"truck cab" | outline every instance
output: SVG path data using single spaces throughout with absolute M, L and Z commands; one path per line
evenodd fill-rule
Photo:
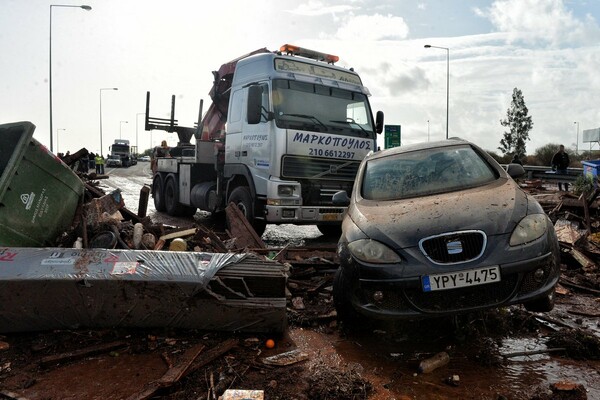
M 134 164 L 132 158 L 131 148 L 129 140 L 123 139 L 115 139 L 113 145 L 109 146 L 109 150 L 113 156 L 120 158 L 122 167 L 128 167 Z

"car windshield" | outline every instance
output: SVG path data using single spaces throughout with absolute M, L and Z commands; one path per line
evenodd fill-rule
M 277 127 L 337 133 L 351 136 L 368 137 L 374 137 L 374 130 L 366 95 L 336 88 L 310 83 L 282 80 L 273 80 L 273 105 Z
M 365 168 L 362 180 L 361 191 L 362 197 L 369 200 L 393 200 L 454 191 L 481 185 L 497 179 L 499 175 L 470 145 L 428 149 L 397 154 L 368 161 Z

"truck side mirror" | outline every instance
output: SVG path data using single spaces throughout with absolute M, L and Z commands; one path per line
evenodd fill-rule
M 262 87 L 259 85 L 253 85 L 248 87 L 247 115 L 248 124 L 257 124 L 260 122 L 262 114 Z
M 378 111 L 376 114 L 376 125 L 375 127 L 376 133 L 380 134 L 383 130 L 384 124 L 384 114 L 382 111 Z

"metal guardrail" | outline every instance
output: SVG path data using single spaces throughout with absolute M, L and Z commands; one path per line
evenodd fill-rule
M 583 175 L 583 168 L 567 168 L 567 174 L 559 174 L 553 171 L 551 167 L 547 166 L 523 166 L 527 174 L 527 179 L 540 179 L 554 181 L 563 181 L 574 182 L 578 177 Z

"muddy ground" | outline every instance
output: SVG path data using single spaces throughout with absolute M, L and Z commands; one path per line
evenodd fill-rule
M 373 322 L 359 328 L 339 326 L 333 312 L 330 281 L 334 268 L 297 267 L 293 270 L 288 307 L 289 328 L 285 334 L 276 336 L 164 330 L 68 330 L 0 336 L 0 399 L 216 399 L 227 388 L 264 390 L 267 399 L 600 399 L 600 315 L 598 294 L 560 287 L 556 308 L 549 314 L 532 314 L 517 306 L 445 319 L 389 323 Z M 335 243 L 335 239 L 322 237 L 316 227 L 269 226 L 263 237 L 269 246 L 279 247 L 290 242 L 295 246 Z M 121 187 L 128 208 L 137 212 L 137 195 L 143 183 L 150 183 L 148 162 L 129 169 L 109 171 L 111 178 L 102 185 Z M 204 346 L 196 359 L 176 381 L 172 381 L 148 395 L 143 393 L 171 368 L 183 365 L 191 352 L 199 349 Z M 416 373 L 420 361 L 441 351 L 448 352 L 450 362 L 428 374 Z M 304 360 L 287 366 L 272 366 L 264 363 L 264 358 L 299 348 Z M 182 222 L 156 214 L 150 205 L 149 215 L 158 221 L 175 225 Z M 578 272 L 563 264 L 563 273 L 571 277 Z M 275 348 L 266 348 L 267 339 L 274 339 Z M 219 349 L 224 350 L 210 359 L 209 354 Z

